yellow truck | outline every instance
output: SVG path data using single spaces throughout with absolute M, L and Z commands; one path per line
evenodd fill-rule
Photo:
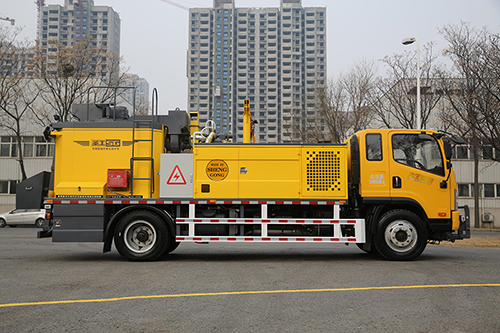
M 464 206 L 461 214 L 457 205 L 457 186 L 451 162 L 452 148 L 450 140 L 459 143 L 459 139 L 448 133 L 426 130 L 388 129 L 368 129 L 355 133 L 343 144 L 275 144 L 251 143 L 251 124 L 249 106 L 245 101 L 244 143 L 231 143 L 227 135 L 216 133 L 211 122 L 201 130 L 198 125 L 197 114 L 178 110 L 170 111 L 168 115 L 129 116 L 127 111 L 111 105 L 82 105 L 74 107 L 80 121 L 53 123 L 45 131 L 46 138 L 55 138 L 54 164 L 44 204 L 46 218 L 43 230 L 37 237 L 52 237 L 53 242 L 103 242 L 103 252 L 110 251 L 113 241 L 119 253 L 128 260 L 137 261 L 155 260 L 177 248 L 183 242 L 352 243 L 367 252 L 377 252 L 388 260 L 412 260 L 423 252 L 428 242 L 453 241 L 470 237 L 469 208 Z

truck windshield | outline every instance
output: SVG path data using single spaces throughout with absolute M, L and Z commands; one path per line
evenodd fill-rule
M 393 157 L 396 162 L 425 171 L 439 175 L 444 176 L 444 171 L 442 155 L 439 145 L 436 139 L 429 136 L 429 139 L 423 139 L 416 134 L 397 134 L 392 136 Z

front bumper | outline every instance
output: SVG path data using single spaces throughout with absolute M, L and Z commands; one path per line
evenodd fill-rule
M 460 214 L 458 217 L 458 230 L 446 233 L 445 240 L 454 241 L 454 240 L 469 239 L 470 237 L 470 211 L 468 205 L 457 207 L 462 210 L 463 210 L 464 214 Z M 455 225 L 455 220 L 454 223 Z

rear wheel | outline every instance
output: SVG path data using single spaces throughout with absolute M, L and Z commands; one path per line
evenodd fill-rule
M 392 210 L 382 216 L 379 221 L 375 238 L 375 246 L 379 253 L 385 258 L 391 260 L 412 260 L 419 256 L 425 249 L 427 242 L 427 230 L 422 220 L 415 213 L 405 210 Z
M 6 226 L 6 221 L 4 219 L 0 219 L 0 228 L 2 228 Z
M 40 218 L 36 220 L 35 223 L 36 227 L 41 228 L 42 228 L 44 223 L 44 219 Z
M 144 210 L 140 210 L 131 212 L 124 216 L 118 223 L 115 229 L 114 239 L 116 248 L 121 255 L 128 260 L 133 261 L 149 261 L 156 260 L 165 253 L 170 246 L 171 240 L 169 233 L 169 229 L 166 224 L 160 216 L 152 212 Z

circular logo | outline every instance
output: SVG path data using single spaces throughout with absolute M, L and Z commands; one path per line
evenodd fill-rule
M 229 170 L 228 166 L 225 161 L 221 160 L 212 160 L 207 164 L 206 171 L 207 175 L 211 180 L 215 181 L 219 181 L 224 180 L 227 176 L 229 172 Z

